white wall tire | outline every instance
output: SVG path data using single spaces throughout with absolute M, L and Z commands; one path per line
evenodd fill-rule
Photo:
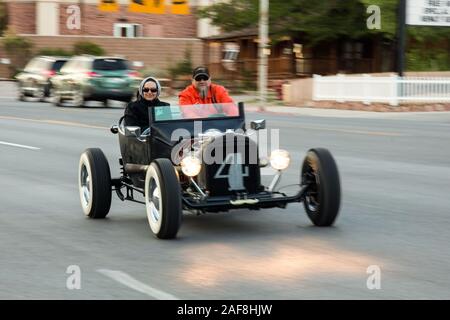
M 181 198 L 181 190 L 175 170 L 169 159 L 157 159 L 151 163 L 147 170 L 145 182 L 145 199 L 146 211 L 149 225 L 152 232 L 157 238 L 164 239 L 170 239 L 175 238 L 181 224 L 182 213 Z
M 109 165 L 107 160 L 102 151 L 97 148 L 85 149 L 80 158 L 78 174 L 78 185 L 81 204 L 82 209 L 85 215 L 91 218 L 100 219 L 105 218 L 110 209 L 111 203 L 111 178 Z

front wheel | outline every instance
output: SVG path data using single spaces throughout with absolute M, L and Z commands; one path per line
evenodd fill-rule
M 111 177 L 109 164 L 103 152 L 97 148 L 89 148 L 83 152 L 80 158 L 79 165 L 78 184 L 81 204 L 84 214 L 90 218 L 99 219 L 105 218 L 110 209 L 111 203 Z
M 320 148 L 316 148 L 308 151 L 302 166 L 301 177 L 301 181 L 302 185 L 309 185 L 304 198 L 304 207 L 311 221 L 317 226 L 330 226 L 334 223 L 339 211 L 341 196 L 340 179 L 336 163 L 330 152 L 326 149 Z
M 38 101 L 43 102 L 45 102 L 45 88 L 41 86 L 39 87 L 38 87 L 36 91 L 34 93 L 34 97 L 38 99 Z
M 53 96 L 52 101 L 54 105 L 58 107 L 62 107 L 63 105 L 64 100 L 62 98 L 60 94 L 55 90 L 54 92 L 53 90 Z
M 147 170 L 145 182 L 145 197 L 146 211 L 149 224 L 152 231 L 157 238 L 164 239 L 170 239 L 175 238 L 181 224 L 182 217 L 181 190 L 175 169 L 169 159 L 157 159 L 150 164 Z
M 75 107 L 84 107 L 86 102 L 83 92 L 81 90 L 76 92 L 75 93 L 73 97 L 72 102 Z

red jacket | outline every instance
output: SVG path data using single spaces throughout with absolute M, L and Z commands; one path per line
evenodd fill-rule
M 180 106 L 187 105 L 205 104 L 209 104 L 212 106 L 203 109 L 205 115 L 217 113 L 217 109 L 214 108 L 213 103 L 230 103 L 234 104 L 233 99 L 229 95 L 226 89 L 222 86 L 214 84 L 211 84 L 209 88 L 207 97 L 204 99 L 202 99 L 193 84 L 189 86 L 179 94 L 179 102 Z M 223 112 L 229 116 L 238 116 L 238 110 L 236 106 L 233 107 L 225 105 L 223 107 Z M 202 114 L 197 113 L 193 114 L 193 109 L 184 108 L 186 109 L 181 108 L 185 117 L 192 118 L 203 117 Z

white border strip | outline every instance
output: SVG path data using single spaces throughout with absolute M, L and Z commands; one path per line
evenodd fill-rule
M 0 145 L 4 145 L 16 147 L 27 149 L 34 150 L 40 150 L 40 148 L 36 147 L 29 146 L 17 144 L 5 142 L 4 141 L 0 141 Z
M 178 298 L 172 295 L 167 293 L 151 287 L 133 278 L 127 274 L 120 271 L 111 270 L 105 269 L 100 269 L 96 271 L 106 276 L 111 278 L 124 285 L 137 291 L 145 294 L 159 300 L 179 300 Z

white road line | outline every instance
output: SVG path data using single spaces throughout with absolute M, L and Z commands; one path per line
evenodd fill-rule
M 32 119 L 15 117 L 7 116 L 0 116 L 0 120 L 8 120 L 27 121 L 41 123 L 51 124 L 69 126 L 82 127 L 86 128 L 103 129 L 108 129 L 108 127 L 105 127 L 90 125 L 74 122 L 63 121 L 57 120 L 46 120 Z
M 150 296 L 159 300 L 179 300 L 178 298 L 172 295 L 157 289 L 151 287 L 133 278 L 127 274 L 120 271 L 104 269 L 100 269 L 96 271 L 115 280 L 122 284 L 142 293 L 146 294 Z
M 34 150 L 40 150 L 40 148 L 29 146 L 17 144 L 5 142 L 4 141 L 0 141 L 0 144 L 3 145 L 11 146 L 16 147 L 27 149 Z

